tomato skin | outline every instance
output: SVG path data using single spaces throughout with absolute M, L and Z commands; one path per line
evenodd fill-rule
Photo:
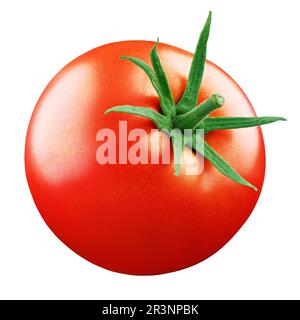
M 118 132 L 118 120 L 128 120 L 128 130 L 141 127 L 148 132 L 155 127 L 150 120 L 131 115 L 114 113 L 104 116 L 104 111 L 113 106 L 127 104 L 150 107 L 159 111 L 159 99 L 143 71 L 128 61 L 120 60 L 121 55 L 135 56 L 150 64 L 149 55 L 154 42 L 140 41 L 123 41 L 96 48 L 77 58 L 60 71 L 48 85 L 37 103 L 28 128 L 25 151 L 25 164 L 28 183 L 36 205 L 46 223 L 61 241 L 78 254 L 94 264 L 116 272 L 137 275 L 152 275 L 176 271 L 198 263 L 212 255 L 228 242 L 246 221 L 256 204 L 263 184 L 265 169 L 265 152 L 261 128 L 252 128 L 210 132 L 205 139 L 219 153 L 246 179 L 259 188 L 259 193 L 240 185 L 223 176 L 209 163 L 205 160 L 205 171 L 199 176 L 173 176 L 173 165 L 120 165 L 99 165 L 96 160 L 96 151 L 100 144 L 96 140 L 96 135 L 100 128 L 110 128 Z M 213 116 L 256 116 L 252 106 L 240 87 L 222 70 L 207 60 L 203 83 L 200 91 L 199 102 L 216 92 L 225 96 L 225 105 L 214 112 Z M 170 45 L 159 44 L 158 51 L 174 97 L 177 102 L 184 90 L 192 57 L 190 53 Z

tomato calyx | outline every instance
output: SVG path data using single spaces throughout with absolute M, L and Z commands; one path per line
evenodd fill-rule
M 213 94 L 199 105 L 197 105 L 198 98 L 206 61 L 207 45 L 209 36 L 212 17 L 212 13 L 210 11 L 198 41 L 190 70 L 186 87 L 183 95 L 177 104 L 175 104 L 166 75 L 160 61 L 157 51 L 157 47 L 159 43 L 159 38 L 150 52 L 152 68 L 147 65 L 144 61 L 134 57 L 123 56 L 121 59 L 127 60 L 133 63 L 142 69 L 147 75 L 158 95 L 160 102 L 161 113 L 145 107 L 128 105 L 116 106 L 108 109 L 104 113 L 118 112 L 132 114 L 144 117 L 153 121 L 157 128 L 170 134 L 173 147 L 175 173 L 176 177 L 180 175 L 180 157 L 185 146 L 181 139 L 177 139 L 177 135 L 187 129 L 192 130 L 192 137 L 190 142 L 186 144 L 196 152 L 201 154 L 220 172 L 232 180 L 240 184 L 251 188 L 257 192 L 256 187 L 246 180 L 238 173 L 207 143 L 203 140 L 202 144 L 196 144 L 197 130 L 203 130 L 206 135 L 209 131 L 245 128 L 258 126 L 278 121 L 287 121 L 282 117 L 209 117 L 210 113 L 219 108 L 224 104 L 225 100 L 220 94 Z

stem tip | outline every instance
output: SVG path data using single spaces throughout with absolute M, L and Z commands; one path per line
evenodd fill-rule
M 225 102 L 225 101 L 224 97 L 218 94 L 216 94 L 214 95 L 216 103 L 220 108 Z

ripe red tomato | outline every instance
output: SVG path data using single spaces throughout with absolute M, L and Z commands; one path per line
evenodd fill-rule
M 99 165 L 96 160 L 96 153 L 100 143 L 96 141 L 96 135 L 100 128 L 111 128 L 118 132 L 118 120 L 128 120 L 128 129 L 143 128 L 149 133 L 154 126 L 151 121 L 134 115 L 112 113 L 104 116 L 104 111 L 113 106 L 127 104 L 150 107 L 159 110 L 159 99 L 145 73 L 128 61 L 121 60 L 120 56 L 134 56 L 150 63 L 149 53 L 154 43 L 143 41 L 126 41 L 106 45 L 87 52 L 73 61 L 60 71 L 49 84 L 38 101 L 28 129 L 25 157 L 27 179 L 36 205 L 46 223 L 61 241 L 78 254 L 94 264 L 121 273 L 140 275 L 150 275 L 170 272 L 191 266 L 211 256 L 229 241 L 249 217 L 259 197 L 259 192 L 238 184 L 219 173 L 209 162 L 205 161 L 205 169 L 201 176 L 173 176 L 173 164 L 123 165 Z M 263 138 L 259 126 L 245 129 L 214 131 L 207 135 L 206 140 L 217 151 L 245 178 L 261 190 L 265 169 L 265 155 Z M 225 105 L 214 112 L 214 116 L 255 116 L 255 112 L 246 96 L 233 79 L 213 63 L 207 61 L 199 101 L 203 101 L 212 94 L 219 93 L 225 97 Z M 176 102 L 183 95 L 193 54 L 169 45 L 159 44 L 158 51 L 166 73 Z

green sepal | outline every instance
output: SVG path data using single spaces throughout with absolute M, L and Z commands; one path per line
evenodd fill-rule
M 174 101 L 169 85 L 167 78 L 160 61 L 157 51 L 157 46 L 159 42 L 159 38 L 151 51 L 151 60 L 154 71 L 158 79 L 164 102 L 163 107 L 163 112 L 166 116 L 170 116 L 171 117 L 175 116 L 176 111 L 175 110 L 175 105 Z
M 152 120 L 159 129 L 165 129 L 170 130 L 171 128 L 171 124 L 170 119 L 163 115 L 151 109 L 143 107 L 139 107 L 127 105 L 122 105 L 124 106 L 116 106 L 106 110 L 104 113 L 105 115 L 110 113 L 113 112 L 117 112 L 131 114 L 141 116 L 148 119 Z
M 212 12 L 210 11 L 206 22 L 200 36 L 193 59 L 185 91 L 181 99 L 177 105 L 177 113 L 181 114 L 186 112 L 190 110 L 196 106 L 198 100 L 199 92 L 203 76 L 206 60 L 207 44 L 209 36 L 212 16 Z
M 180 175 L 181 167 L 181 160 L 184 146 L 183 145 L 183 136 L 181 130 L 177 129 L 173 129 L 171 133 L 171 138 L 173 150 L 173 161 L 175 170 L 174 174 L 175 176 L 179 176 Z
M 195 139 L 194 137 L 193 141 L 192 148 L 196 151 L 203 155 L 218 171 L 232 180 L 240 184 L 251 188 L 256 191 L 258 190 L 256 187 L 246 180 L 231 167 L 214 149 L 209 146 L 209 144 L 204 141 L 204 149 L 199 150 L 198 146 L 196 146 Z
M 144 61 L 134 57 L 124 56 L 122 56 L 121 59 L 130 61 L 139 67 L 146 73 L 152 84 L 157 93 L 160 100 L 161 108 L 165 115 L 165 111 L 167 108 L 165 101 L 165 99 L 164 94 L 161 88 L 160 83 L 155 73 L 154 72 Z
M 204 129 L 205 133 L 216 130 L 220 130 L 235 129 L 253 127 L 267 124 L 272 123 L 278 121 L 286 121 L 286 119 L 282 117 L 269 117 L 218 117 L 212 118 L 214 117 L 208 117 L 198 124 L 197 129 Z

